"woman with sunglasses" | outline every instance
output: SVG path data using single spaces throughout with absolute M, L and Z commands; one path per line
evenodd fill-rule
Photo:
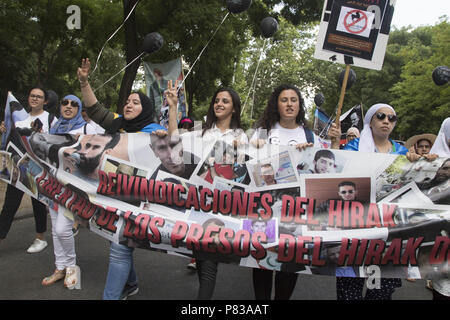
M 345 146 L 344 150 L 395 154 L 400 155 L 407 155 L 408 149 L 400 144 L 388 138 L 396 125 L 397 117 L 395 111 L 390 105 L 380 103 L 372 106 L 367 112 L 364 118 L 364 126 L 359 138 L 354 139 Z M 336 277 L 337 300 L 361 300 L 365 278 L 358 278 Z M 380 289 L 368 289 L 364 299 L 369 300 L 392 300 L 392 295 L 396 288 L 402 285 L 401 279 L 395 278 L 381 278 L 380 285 Z
M 347 144 L 343 150 L 347 150 L 368 152 L 387 153 L 404 155 L 408 152 L 407 148 L 388 138 L 395 126 L 397 119 L 395 111 L 392 107 L 386 104 L 374 104 L 367 112 L 364 118 L 364 127 L 359 138 L 354 139 Z
M 130 133 L 140 132 L 155 133 L 159 135 L 166 135 L 167 131 L 164 127 L 154 122 L 156 112 L 154 102 L 144 94 L 140 92 L 131 92 L 123 109 L 123 115 L 111 112 L 98 102 L 96 97 L 88 81 L 90 69 L 90 63 L 89 59 L 83 59 L 81 65 L 78 69 L 77 73 L 81 89 L 83 102 L 85 103 L 87 114 L 91 119 L 105 129 L 107 133 L 127 132 Z M 138 281 L 133 260 L 133 254 L 134 248 L 121 244 L 112 242 L 110 248 L 110 257 L 107 278 L 103 294 L 103 300 L 123 300 L 132 295 L 138 293 Z M 168 101 L 176 94 L 176 88 L 174 89 L 170 80 L 169 82 L 169 88 L 166 93 Z M 174 122 L 169 119 L 169 130 Z
M 49 206 L 49 208 L 52 224 L 52 233 L 56 268 L 53 274 L 47 277 L 42 280 L 42 285 L 46 286 L 51 285 L 64 278 L 64 286 L 70 289 L 81 289 L 81 273 L 80 269 L 76 264 L 76 258 L 74 236 L 72 231 L 73 221 L 73 215 L 63 207 L 55 204 Z M 60 108 L 60 116 L 58 120 L 49 130 L 49 134 L 95 134 L 95 128 L 85 122 L 81 114 L 82 106 L 81 100 L 77 97 L 73 95 L 68 95 L 61 101 Z M 72 215 L 72 219 L 67 218 Z

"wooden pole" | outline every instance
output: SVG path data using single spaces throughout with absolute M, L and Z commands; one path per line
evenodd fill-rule
M 347 64 L 346 66 L 345 73 L 341 89 L 341 91 L 338 106 L 337 114 L 336 115 L 335 123 L 339 128 L 340 126 L 340 121 L 341 111 L 343 104 L 345 94 L 348 78 L 348 77 L 350 70 L 350 65 Z

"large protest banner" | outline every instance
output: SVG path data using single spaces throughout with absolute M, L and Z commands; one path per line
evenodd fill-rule
M 1 154 L 3 167 L 9 170 L 1 178 L 43 202 L 77 219 L 92 231 L 111 241 L 141 248 L 175 253 L 189 257 L 204 257 L 248 267 L 323 275 L 368 276 L 367 267 L 378 267 L 377 276 L 384 277 L 435 279 L 441 277 L 449 256 L 450 206 L 449 159 L 439 158 L 432 162 L 422 160 L 411 164 L 404 156 L 311 148 L 301 152 L 292 147 L 268 144 L 257 150 L 251 144 L 236 146 L 228 141 L 202 139 L 198 131 L 176 136 L 168 136 L 143 133 L 104 135 L 54 135 L 23 131 L 16 143 L 10 142 Z M 223 174 L 214 177 L 212 167 Z
M 164 92 L 167 88 L 168 80 L 178 80 L 181 85 L 184 78 L 182 67 L 182 59 L 178 58 L 164 63 L 155 63 L 143 62 L 145 73 L 145 79 L 147 90 L 147 94 L 155 103 L 158 119 L 155 119 L 163 126 L 167 127 L 168 123 L 168 104 L 164 97 Z M 183 117 L 187 116 L 188 109 L 185 97 L 185 89 L 184 85 L 178 90 L 178 121 Z

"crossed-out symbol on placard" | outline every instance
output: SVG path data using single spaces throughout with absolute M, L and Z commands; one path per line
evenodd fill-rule
M 358 34 L 363 32 L 366 30 L 368 23 L 368 19 L 367 15 L 363 11 L 356 9 L 349 11 L 346 15 L 344 19 L 344 26 L 347 31 L 353 34 Z M 358 23 L 363 20 L 364 20 L 364 26 L 362 27 Z

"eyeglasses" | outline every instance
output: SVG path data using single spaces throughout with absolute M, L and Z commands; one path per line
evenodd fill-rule
M 344 195 L 348 193 L 349 194 L 353 194 L 354 192 L 354 190 L 347 190 L 349 191 L 343 190 L 345 191 L 341 191 L 338 193 L 344 194 Z
M 34 99 L 34 98 L 39 99 L 43 99 L 44 97 L 40 95 L 37 95 L 31 94 L 30 93 L 29 98 Z
M 386 115 L 387 114 L 380 112 L 378 112 L 374 115 L 376 115 L 377 119 L 382 121 L 383 120 L 387 117 L 389 122 L 396 122 L 397 120 L 397 116 L 392 114 Z
M 69 103 L 70 101 L 71 106 L 75 108 L 78 108 L 79 106 L 77 102 L 72 100 L 62 100 L 61 103 L 62 106 L 67 106 Z

